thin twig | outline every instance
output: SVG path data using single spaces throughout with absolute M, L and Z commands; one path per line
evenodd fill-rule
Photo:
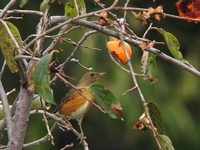
M 13 93 L 17 91 L 16 90 L 15 88 L 10 91 L 6 93 L 6 96 L 8 96 Z
M 15 13 L 20 14 L 31 14 L 41 16 L 43 15 L 43 13 L 39 11 L 33 10 L 21 10 L 15 9 L 13 10 L 7 10 L 6 14 L 7 12 L 7 16 L 8 15 Z M 4 11 L 0 9 L 0 12 Z
M 76 0 L 73 0 L 75 5 L 77 15 L 78 14 L 79 15 L 80 14 L 78 5 Z
M 138 88 L 135 86 L 125 91 L 122 95 L 123 96 L 132 91 Z
M 131 0 L 127 0 L 124 6 L 125 9 L 128 5 L 130 1 Z M 123 18 L 125 19 L 127 15 L 127 11 L 124 11 L 124 17 Z
M 20 20 L 24 18 L 22 17 L 15 17 L 12 16 L 8 17 L 2 19 L 4 20 L 14 20 L 12 19 L 16 20 Z
M 113 10 L 117 10 L 130 11 L 131 11 L 146 12 L 150 10 L 147 8 L 143 8 L 129 7 L 116 7 L 114 8 L 113 9 Z M 177 19 L 183 20 L 196 22 L 200 22 L 200 19 L 196 19 L 192 18 L 179 16 L 166 13 L 164 13 L 162 14 L 166 17 Z
M 0 17 L 0 18 L 4 18 L 3 17 L 6 13 L 8 9 L 14 5 L 17 0 L 10 0 L 10 1 L 4 8 L 1 12 Z
M 161 145 L 159 139 L 158 141 L 158 137 L 157 137 L 155 128 L 149 114 L 148 107 L 146 103 L 146 101 L 142 92 L 137 81 L 133 68 L 132 64 L 131 63 L 130 58 L 128 54 L 128 52 L 125 46 L 124 42 L 124 38 L 122 33 L 119 33 L 120 40 L 122 41 L 122 46 L 125 53 L 127 59 L 127 63 L 129 67 L 131 74 L 132 79 L 135 85 L 136 89 L 137 90 L 140 97 L 140 99 L 143 104 L 144 110 L 147 117 L 150 122 L 150 124 L 152 128 L 153 135 L 159 148 L 159 150 L 163 150 L 162 146 Z M 123 26 L 119 27 L 123 30 L 125 29 L 123 25 L 123 21 L 121 25 Z
M 72 147 L 75 145 L 72 143 L 70 144 L 65 145 L 63 148 L 59 149 L 61 150 L 64 150 Z
M 68 38 L 62 38 L 61 40 L 67 43 L 77 46 L 78 44 L 70 39 Z M 101 50 L 103 49 L 93 47 L 89 47 L 85 45 L 83 45 L 79 46 L 90 50 L 102 51 Z
M 12 133 L 11 135 L 12 129 L 12 119 L 10 110 L 8 100 L 3 86 L 1 80 L 0 81 L 0 94 L 3 106 L 3 109 L 6 123 L 8 130 L 8 136 L 10 142 L 12 135 Z
M 97 33 L 97 31 L 95 30 L 91 30 L 93 31 L 90 31 L 84 34 L 84 35 L 81 39 L 77 44 L 77 45 L 71 53 L 69 57 L 68 55 L 68 57 L 65 61 L 65 62 L 58 66 L 57 69 L 61 68 L 60 69 L 62 70 L 65 66 L 71 59 L 73 57 L 74 57 L 75 54 L 79 49 L 82 43 L 91 35 Z
M 114 0 L 113 4 L 110 6 L 113 8 L 116 6 L 119 1 L 120 0 Z
M 149 27 L 147 29 L 143 35 L 142 38 L 145 38 L 147 34 L 151 28 L 153 24 L 154 23 L 150 23 Z
M 5 70 L 6 64 L 6 60 L 4 60 L 1 70 L 0 75 L 0 80 L 2 80 L 3 74 Z
M 184 63 L 169 56 L 157 49 L 152 47 L 152 48 L 147 49 L 144 51 L 148 51 L 151 52 L 155 54 L 164 60 L 178 66 L 183 69 L 191 73 L 196 76 L 200 77 L 200 72 L 194 68 L 189 66 L 188 65 Z
M 64 34 L 66 34 L 74 30 L 74 29 L 83 28 L 85 28 L 79 25 L 75 26 L 73 26 L 69 29 L 67 30 L 63 33 L 64 32 L 60 33 L 60 31 L 64 29 L 62 29 L 64 26 L 60 29 L 59 33 L 54 35 L 46 35 L 43 37 L 48 38 L 54 38 L 54 39 Z M 62 39 L 63 39 L 63 38 L 62 37 Z
M 50 112 L 46 112 L 43 110 L 34 110 L 29 113 L 31 114 L 45 114 L 45 112 L 47 116 L 62 124 L 62 127 L 64 127 L 68 130 L 71 130 L 78 138 L 80 135 L 80 134 L 77 130 L 73 128 L 71 124 L 70 124 L 68 120 L 67 122 L 62 119 L 62 118 L 57 116 L 54 114 L 48 113 Z M 82 142 L 84 150 L 89 150 L 87 142 L 86 142 L 84 138 Z
M 51 49 L 52 51 L 54 47 L 60 42 L 61 38 L 65 33 L 66 35 L 66 31 L 68 27 L 68 25 L 66 25 L 62 27 L 58 34 L 58 35 L 54 41 L 53 39 L 53 41 L 49 46 L 43 53 L 43 55 L 44 55 L 51 52 Z
M 47 130 L 48 134 L 47 134 L 49 138 L 47 139 L 50 140 L 51 140 L 51 144 L 54 145 L 55 145 L 54 141 L 54 137 L 53 137 L 49 126 L 48 121 L 45 115 L 46 114 L 41 115 L 43 116 Z
M 76 62 L 79 66 L 89 71 L 93 71 L 94 69 L 90 67 L 91 68 L 86 67 L 80 63 L 81 62 L 77 59 L 73 58 L 69 61 L 74 62 Z
M 34 44 L 37 40 L 46 35 L 66 25 L 71 23 L 72 21 L 84 18 L 95 15 L 97 13 L 103 12 L 104 11 L 108 11 L 114 9 L 111 7 L 97 11 L 88 13 L 83 15 L 77 16 L 73 18 L 66 18 L 65 16 L 65 19 L 67 19 L 65 22 L 61 23 L 60 24 L 55 26 L 43 33 L 39 35 L 31 41 L 25 46 L 25 49 L 27 49 Z M 52 24 L 55 22 L 51 22 Z
M 30 60 L 34 60 L 39 61 L 40 59 L 40 58 L 32 56 L 24 55 L 18 55 L 13 58 L 16 60 L 25 59 Z
M 50 135 L 47 135 L 39 139 L 29 143 L 23 145 L 23 149 L 24 149 L 36 146 L 41 144 L 42 143 L 46 142 L 47 140 L 48 142 L 49 136 Z
M 23 144 L 23 147 L 24 149 L 36 146 L 41 144 L 42 143 L 43 143 L 49 140 L 49 136 L 47 133 L 47 135 L 39 139 L 29 143 Z M 54 128 L 55 130 L 56 124 L 55 124 L 51 127 L 50 132 L 53 132 Z M 30 114 L 36 114 L 34 112 L 38 110 L 33 110 L 35 111 L 30 112 Z M 43 113 L 41 113 L 42 115 L 46 114 L 43 110 Z

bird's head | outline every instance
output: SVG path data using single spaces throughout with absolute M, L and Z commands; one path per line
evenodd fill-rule
M 80 80 L 78 85 L 81 86 L 88 86 L 93 83 L 99 78 L 105 75 L 107 73 L 103 72 L 99 72 L 101 73 L 95 72 L 88 72 L 84 74 Z

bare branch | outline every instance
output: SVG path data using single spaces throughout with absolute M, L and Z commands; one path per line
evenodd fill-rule
M 63 148 L 59 149 L 61 150 L 64 150 L 72 147 L 75 145 L 72 143 L 70 144 L 65 145 Z
M 7 98 L 7 95 L 6 94 L 3 86 L 1 80 L 0 81 L 0 94 L 2 101 L 4 114 L 6 123 L 8 129 L 8 133 L 9 141 L 11 140 L 12 134 L 11 135 L 12 129 L 12 119 L 10 110 L 9 105 Z
M 140 97 L 140 99 L 143 104 L 145 114 L 150 122 L 150 124 L 152 128 L 153 135 L 159 148 L 159 150 L 163 150 L 163 149 L 161 145 L 159 140 L 158 139 L 155 128 L 149 114 L 148 107 L 146 103 L 146 101 L 139 85 L 136 78 L 135 73 L 133 69 L 133 67 L 131 63 L 130 58 L 128 54 L 128 52 L 124 44 L 124 37 L 122 33 L 119 34 L 120 39 L 122 42 L 122 46 L 125 53 L 127 59 L 127 63 L 129 67 L 131 74 L 131 76 L 135 86 L 134 88 L 137 90 Z M 123 23 L 124 22 L 121 22 L 121 26 L 119 28 L 123 29 L 122 30 L 122 31 L 125 30 Z
M 20 20 L 24 18 L 22 17 L 17 17 L 9 16 L 11 17 L 7 17 L 2 20 L 11 20 L 15 19 L 16 20 Z
M 47 135 L 39 139 L 29 143 L 27 143 L 23 145 L 23 149 L 24 149 L 36 146 L 41 144 L 42 143 L 43 143 L 49 140 L 49 136 L 47 133 Z M 51 127 L 50 132 L 53 132 L 54 128 L 55 130 L 56 124 L 56 123 Z M 30 114 L 34 114 L 34 111 L 33 111 L 31 112 L 30 113 Z M 45 115 L 43 114 L 47 115 L 46 114 L 43 110 L 44 113 L 41 115 Z
M 49 135 L 47 135 L 39 139 L 29 143 L 23 145 L 23 149 L 24 149 L 36 146 L 40 145 L 40 144 L 45 142 L 48 141 L 49 137 Z
M 67 43 L 77 46 L 77 43 L 68 38 L 62 38 L 61 40 Z M 79 46 L 87 49 L 98 51 L 101 51 L 102 49 L 94 47 L 91 47 L 84 45 Z
M 14 59 L 16 60 L 25 59 L 30 60 L 34 60 L 39 61 L 40 59 L 40 58 L 32 56 L 24 55 L 17 55 L 17 57 L 16 55 Z
M 72 23 L 72 21 L 73 21 L 84 18 L 95 15 L 97 13 L 103 12 L 104 11 L 108 11 L 114 9 L 111 7 L 97 11 L 88 13 L 83 15 L 77 16 L 73 18 L 66 18 L 65 16 L 66 21 L 65 19 L 65 22 L 61 23 L 58 25 L 54 27 L 53 27 L 45 32 L 39 35 L 25 46 L 25 49 L 27 49 L 34 44 L 37 40 L 46 35 L 66 25 Z M 52 25 L 54 22 L 55 20 L 56 22 L 55 18 L 54 21 L 51 21 Z
M 48 134 L 47 132 L 48 140 L 51 140 L 51 144 L 54 145 L 55 145 L 54 140 L 54 138 L 51 132 L 48 122 L 47 118 L 45 114 L 41 115 L 43 116 L 47 130 Z
M 131 0 L 127 0 L 124 6 L 126 8 L 128 5 L 130 1 Z M 125 19 L 127 15 L 127 11 L 124 11 L 124 19 Z
M 160 50 L 153 47 L 145 50 L 151 52 L 155 54 L 161 58 L 171 63 L 176 65 L 176 66 L 180 67 L 185 70 L 191 73 L 196 76 L 200 77 L 200 72 L 197 70 L 180 61 L 173 58 L 160 51 Z M 99 25 L 94 24 L 94 23 L 83 20 L 75 20 L 77 21 L 73 21 L 72 23 L 85 26 L 86 27 L 96 30 L 105 34 L 109 36 L 113 36 L 114 37 L 119 38 L 119 34 L 116 32 L 109 29 L 105 27 L 103 27 Z M 127 37 L 123 40 L 129 43 L 134 45 L 139 46 L 143 41 L 140 40 Z M 64 19 L 63 17 L 62 19 Z
M 7 95 L 8 96 L 13 93 L 17 91 L 16 90 L 15 88 L 5 94 Z
M 13 10 L 7 10 L 6 14 L 7 12 L 7 16 L 8 15 L 16 13 L 17 14 L 31 14 L 41 16 L 43 15 L 43 13 L 39 11 L 31 10 L 21 10 L 15 9 Z M 0 9 L 0 12 L 4 11 Z
M 43 53 L 43 55 L 47 54 L 48 53 L 58 44 L 61 38 L 65 33 L 66 29 L 67 31 L 68 25 L 64 25 L 66 26 L 63 26 L 58 34 L 58 36 L 56 38 L 50 45 Z
M 88 70 L 89 71 L 93 71 L 94 69 L 90 67 L 91 68 L 86 67 L 80 63 L 81 62 L 77 59 L 73 58 L 69 61 L 74 62 L 76 62 L 78 65 L 84 69 Z
M 147 34 L 151 28 L 153 24 L 154 23 L 150 23 L 149 27 L 147 29 L 143 35 L 142 38 L 145 38 Z
M 97 31 L 93 30 L 94 31 L 90 31 L 84 34 L 84 35 L 78 43 L 76 47 L 74 49 L 70 55 L 65 61 L 65 62 L 57 67 L 57 68 L 61 68 L 61 71 L 63 69 L 66 64 L 70 61 L 72 57 L 74 57 L 75 54 L 78 50 L 83 42 L 91 35 L 97 33 Z
M 70 125 L 72 124 L 67 124 L 70 122 L 63 121 L 63 119 L 59 117 L 54 114 L 48 113 L 50 112 L 46 112 L 43 110 L 33 110 L 35 111 L 31 111 L 30 114 L 45 114 L 49 117 L 62 124 L 62 127 L 66 128 L 67 130 L 71 130 L 78 138 L 80 135 L 80 133 L 75 129 Z M 82 143 L 84 150 L 89 150 L 87 142 L 86 143 L 85 139 L 83 139 Z
M 13 119 L 13 122 L 11 128 L 11 139 L 9 143 L 8 144 L 8 150 L 18 150 L 22 149 L 22 147 L 24 139 L 25 133 L 27 126 L 27 121 L 29 117 L 30 107 L 31 109 L 31 103 L 33 99 L 33 92 L 28 91 L 24 86 L 26 85 L 22 86 L 20 91 L 19 98 L 19 99 L 16 104 L 16 107 Z
M 45 10 L 45 12 L 40 20 L 40 21 L 37 27 L 38 27 L 37 30 L 37 35 L 39 35 L 46 31 L 47 30 L 50 23 L 50 20 L 48 15 L 49 7 Z M 44 41 L 44 38 L 41 38 L 37 40 L 34 46 L 34 54 L 40 53 L 42 50 L 43 45 Z
M 0 80 L 2 80 L 3 75 L 6 65 L 6 61 L 4 60 L 1 70 L 0 75 Z
M 125 91 L 122 95 L 123 96 L 132 91 L 138 88 L 135 86 Z
M 131 11 L 146 12 L 150 10 L 148 8 L 144 8 L 130 7 L 116 7 L 114 8 L 113 9 L 113 10 L 117 10 L 130 11 Z M 200 19 L 189 18 L 187 17 L 178 16 L 166 13 L 164 13 L 162 14 L 166 17 L 177 19 L 183 20 L 196 22 L 200 22 Z
M 9 8 L 13 6 L 11 5 L 14 5 L 16 1 L 17 0 L 10 0 L 10 1 L 4 8 L 1 12 L 0 17 L 0 18 L 4 18 L 3 17 L 6 13 Z

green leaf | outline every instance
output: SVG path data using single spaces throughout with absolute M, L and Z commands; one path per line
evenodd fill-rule
M 156 59 L 156 55 L 152 53 L 149 53 L 148 62 L 147 63 L 147 67 L 146 74 L 152 76 L 153 78 L 156 74 L 157 68 Z
M 29 1 L 30 0 L 19 0 L 19 4 L 20 8 L 24 7 Z
M 68 0 L 70 1 L 66 2 L 65 7 L 65 16 L 72 17 L 74 17 L 78 15 L 84 14 L 86 13 L 86 9 L 85 5 L 84 0 Z
M 36 110 L 44 109 L 46 107 L 45 102 L 38 94 L 35 94 L 32 102 L 31 109 L 31 110 L 35 110 L 38 109 Z
M 53 92 L 51 88 L 50 87 L 50 74 L 49 76 L 50 70 L 49 65 L 51 61 L 52 57 L 52 53 L 51 53 L 42 57 L 38 64 L 36 66 L 33 76 L 33 80 L 36 90 L 37 93 L 48 103 L 55 104 L 55 102 L 53 96 Z
M 175 150 L 172 144 L 171 140 L 168 136 L 164 135 L 157 134 L 158 139 L 163 149 L 164 150 Z
M 107 89 L 103 89 L 105 88 L 101 85 L 94 83 L 96 84 L 92 84 L 89 88 L 89 89 L 93 94 L 95 98 L 95 100 L 99 106 L 100 105 L 107 113 L 108 111 L 108 115 L 112 118 L 122 118 L 122 112 L 123 114 L 122 110 L 119 100 L 117 99 L 116 98 L 112 93 L 112 92 Z M 116 112 L 116 111 L 119 107 L 121 109 L 120 112 Z M 114 105 L 114 109 L 113 107 Z
M 156 76 L 157 68 L 156 60 L 156 56 L 155 54 L 144 51 L 142 56 L 141 63 L 141 70 L 143 74 L 148 75 L 149 75 L 149 77 L 145 77 L 144 79 L 148 79 L 153 83 L 154 83 L 158 80 L 155 78 L 154 77 Z
M 4 27 L 2 23 L 0 23 L 0 44 L 1 50 L 6 61 L 8 66 L 12 73 L 17 72 L 18 72 L 18 69 L 16 61 L 14 59 L 15 56 L 18 55 L 18 51 L 15 46 L 15 45 Z M 15 38 L 19 46 L 21 47 L 23 46 L 20 34 L 16 26 L 9 22 L 6 22 L 11 32 Z
M 149 114 L 153 123 L 153 124 L 157 130 L 158 133 L 163 133 L 163 123 L 162 118 L 160 112 L 158 108 L 154 103 L 150 102 L 148 103 L 147 103 L 149 111 Z
M 178 40 L 174 35 L 169 32 L 168 32 L 161 28 L 155 28 L 156 30 L 162 34 L 167 44 L 168 48 L 170 52 L 173 56 L 174 57 L 179 60 L 182 60 L 183 58 L 182 53 L 178 50 L 180 49 L 180 45 Z

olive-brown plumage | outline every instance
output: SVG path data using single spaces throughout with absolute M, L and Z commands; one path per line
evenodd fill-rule
M 77 86 L 76 85 L 77 89 L 71 89 L 67 95 L 63 98 L 63 102 L 59 105 L 55 111 L 56 112 L 58 112 L 60 116 L 61 115 L 69 119 L 74 119 L 78 120 L 78 122 L 82 133 L 82 131 L 81 124 L 82 120 L 86 114 L 89 110 L 92 104 L 91 101 L 94 101 L 94 99 L 93 95 L 88 88 L 93 83 L 99 78 L 105 74 L 106 73 L 89 72 L 87 73 L 85 73 L 81 78 Z

